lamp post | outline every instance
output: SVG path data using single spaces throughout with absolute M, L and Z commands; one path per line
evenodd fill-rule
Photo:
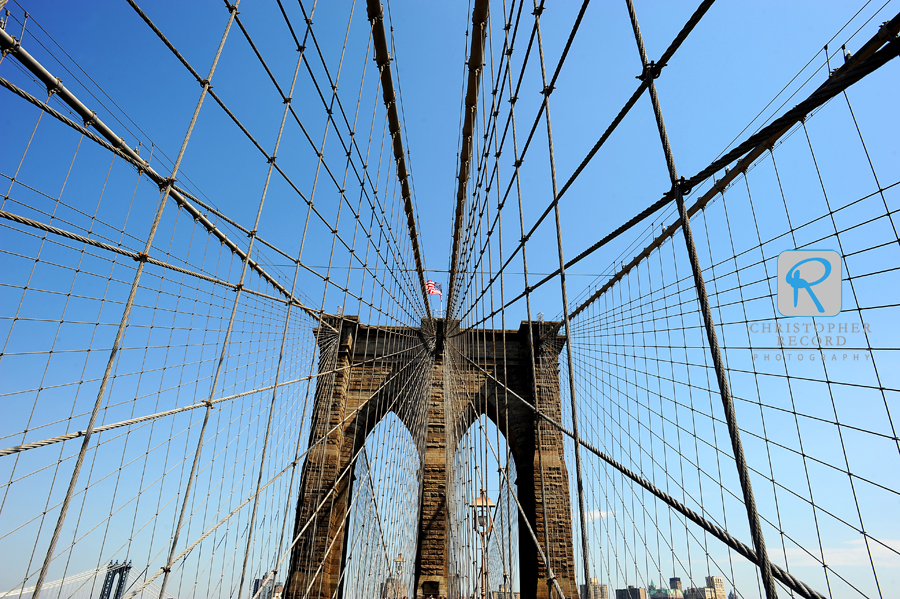
M 474 528 L 481 538 L 482 552 L 481 583 L 481 598 L 485 599 L 486 595 L 486 577 L 487 563 L 486 538 L 493 528 L 491 514 L 491 510 L 495 505 L 486 494 L 485 489 L 482 488 L 479 495 L 470 505 L 475 515 L 473 525 Z
M 395 598 L 398 599 L 400 598 L 400 587 L 402 576 L 403 565 L 406 561 L 403 557 L 402 552 L 399 552 L 398 557 L 394 559 L 394 561 L 396 572 L 396 581 L 394 586 L 395 590 Z

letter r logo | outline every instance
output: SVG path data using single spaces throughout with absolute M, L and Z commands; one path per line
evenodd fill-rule
M 836 316 L 841 309 L 842 268 L 840 254 L 831 250 L 789 250 L 781 253 L 778 257 L 778 271 L 777 294 L 778 311 L 784 316 Z

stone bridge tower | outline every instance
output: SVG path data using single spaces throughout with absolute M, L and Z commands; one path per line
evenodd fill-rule
M 459 331 L 455 322 L 435 321 L 435 336 L 427 336 L 418 329 L 361 325 L 356 316 L 342 316 L 328 321 L 338 332 L 315 330 L 320 350 L 320 372 L 334 372 L 318 377 L 308 452 L 301 477 L 294 536 L 299 538 L 292 551 L 285 592 L 287 598 L 353 599 L 353 589 L 343 588 L 342 571 L 347 558 L 346 520 L 353 491 L 352 469 L 345 468 L 371 431 L 391 410 L 410 428 L 409 398 L 429 397 L 427 428 L 420 454 L 424 457 L 414 584 L 409 597 L 447 597 L 451 595 L 452 560 L 448 559 L 447 464 L 452 459 L 460 436 L 484 413 L 503 431 L 508 430 L 508 441 L 517 472 L 517 497 L 544 550 L 545 526 L 549 533 L 551 566 L 566 597 L 577 597 L 568 478 L 561 432 L 543 422 L 539 428 L 533 411 L 493 379 L 505 381 L 507 388 L 557 421 L 561 420 L 558 355 L 566 338 L 557 335 L 538 341 L 558 323 L 532 322 L 536 370 L 531 367 L 528 324 L 523 322 L 518 330 Z M 519 568 L 522 599 L 550 597 L 546 571 L 521 513 L 519 517 Z M 451 361 L 457 365 L 454 392 L 447 393 Z M 418 355 L 419 367 L 405 368 L 411 355 Z M 463 423 L 446 422 L 449 414 L 462 415 Z M 364 368 L 351 367 L 368 359 Z M 372 362 L 372 356 L 388 356 Z

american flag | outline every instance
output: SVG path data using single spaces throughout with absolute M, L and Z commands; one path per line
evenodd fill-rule
M 429 279 L 426 283 L 426 290 L 429 295 L 433 295 L 436 294 L 442 296 L 442 285 L 435 282 Z

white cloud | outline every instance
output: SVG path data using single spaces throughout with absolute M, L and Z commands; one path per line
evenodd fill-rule
M 586 520 L 589 522 L 599 519 L 603 519 L 611 516 L 615 516 L 615 511 L 590 510 L 586 512 Z
M 900 568 L 900 540 L 883 539 L 879 542 L 869 539 L 868 550 L 864 539 L 857 539 L 843 543 L 837 547 L 823 547 L 825 565 L 832 567 L 863 566 L 870 566 L 869 552 L 871 554 L 871 561 L 877 568 Z M 780 548 L 776 547 L 769 551 L 774 562 L 783 564 L 786 555 L 790 567 L 809 566 L 821 566 L 818 548 L 810 548 L 809 553 L 797 547 L 788 547 L 785 552 Z

